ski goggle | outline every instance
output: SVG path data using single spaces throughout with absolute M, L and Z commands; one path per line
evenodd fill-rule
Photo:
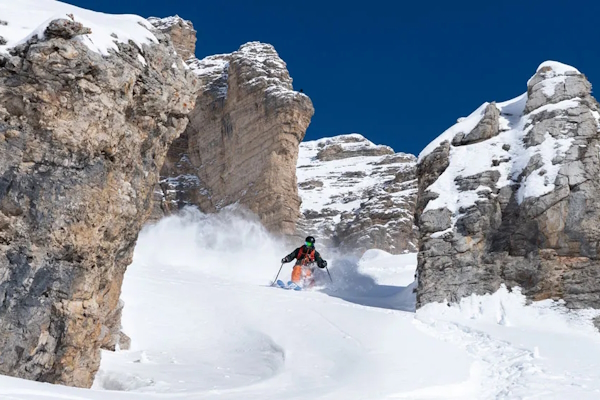
M 305 243 L 307 247 L 311 247 L 315 244 L 312 242 L 311 242 L 306 241 Z

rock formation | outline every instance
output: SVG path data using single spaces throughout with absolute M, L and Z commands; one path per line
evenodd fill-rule
M 359 254 L 368 249 L 377 248 L 396 254 L 416 250 L 417 234 L 413 221 L 416 198 L 416 158 L 410 154 L 396 153 L 389 147 L 374 144 L 358 134 L 350 134 L 301 143 L 297 172 L 300 196 L 302 200 L 302 217 L 299 223 L 300 235 L 312 234 L 322 244 Z
M 96 17 L 102 21 L 90 29 L 77 21 L 79 12 L 85 12 L 85 21 L 94 21 L 95 13 L 53 1 L 48 16 L 72 7 L 76 12 L 45 24 L 28 37 L 5 37 L 6 47 L 0 47 L 0 373 L 35 380 L 85 387 L 90 386 L 100 361 L 100 347 L 114 348 L 119 336 L 121 283 L 140 229 L 151 209 L 153 184 L 157 181 L 169 144 L 187 127 L 187 112 L 194 108 L 195 78 L 188 72 L 173 48 L 157 42 L 167 40 L 140 17 L 119 16 L 108 26 L 111 17 L 104 14 Z M 40 9 L 34 18 L 49 19 Z M 33 23 L 25 8 L 22 17 Z M 19 23 L 9 19 L 6 24 Z
M 150 17 L 148 20 L 153 26 L 167 37 L 169 38 L 178 55 L 184 60 L 195 58 L 196 39 L 196 32 L 191 21 L 185 20 L 176 15 L 172 17 L 162 18 Z
M 233 203 L 242 204 L 258 215 L 265 226 L 273 232 L 294 233 L 299 214 L 299 201 L 295 171 L 299 143 L 303 138 L 314 111 L 310 98 L 292 89 L 292 81 L 284 63 L 271 45 L 251 41 L 234 53 L 208 57 L 202 60 L 191 60 L 187 63 L 196 74 L 201 84 L 194 111 L 190 115 L 190 125 L 171 149 L 161 175 L 161 202 L 163 211 L 169 212 L 190 204 L 198 206 L 203 212 L 213 212 Z
M 545 62 L 528 82 L 526 94 L 508 102 L 485 104 L 445 132 L 420 154 L 418 164 L 419 189 L 416 218 L 420 231 L 418 303 L 422 305 L 434 301 L 455 301 L 464 296 L 494 292 L 504 283 L 509 287 L 519 286 L 533 300 L 562 298 L 570 308 L 600 307 L 600 263 L 598 256 L 600 241 L 600 204 L 597 200 L 600 195 L 599 124 L 600 117 L 598 104 L 591 94 L 591 85 L 584 76 L 574 68 L 555 62 Z

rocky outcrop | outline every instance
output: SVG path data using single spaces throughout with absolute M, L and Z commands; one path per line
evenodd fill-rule
M 182 19 L 178 16 L 172 16 L 174 17 L 161 18 L 151 17 L 147 19 L 155 28 L 165 35 L 165 38 L 168 38 L 180 57 L 184 60 L 188 60 L 194 58 L 197 38 L 196 37 L 196 32 L 191 21 Z
M 417 250 L 417 233 L 413 218 L 416 196 L 416 159 L 413 155 L 395 152 L 389 147 L 374 144 L 357 133 L 301 143 L 297 171 L 300 196 L 302 200 L 302 217 L 299 222 L 299 235 L 314 235 L 319 243 L 331 247 L 338 247 L 347 252 L 361 254 L 368 249 L 378 248 L 396 254 Z
M 532 300 L 563 299 L 570 308 L 600 307 L 600 262 L 599 258 L 600 230 L 600 206 L 597 200 L 600 195 L 599 123 L 600 117 L 598 104 L 591 94 L 591 85 L 584 76 L 574 68 L 555 62 L 545 62 L 528 82 L 526 94 L 507 102 L 486 104 L 445 132 L 421 153 L 418 164 L 419 189 L 416 219 L 420 230 L 418 301 L 420 305 L 435 301 L 455 301 L 464 296 L 494 292 L 503 284 L 512 287 L 519 286 Z
M 244 205 L 259 216 L 263 224 L 271 231 L 290 234 L 294 232 L 299 215 L 300 200 L 298 196 L 295 170 L 299 143 L 303 138 L 314 111 L 310 98 L 292 89 L 292 81 L 284 63 L 271 45 L 254 42 L 243 45 L 235 53 L 213 56 L 200 60 L 191 60 L 188 65 L 197 75 L 202 87 L 198 95 L 196 107 L 190 116 L 190 126 L 170 150 L 162 172 L 160 194 L 163 213 L 194 204 L 205 212 L 213 212 L 233 203 Z
M 187 127 L 187 113 L 194 108 L 194 77 L 186 70 L 173 48 L 157 44 L 163 38 L 159 32 L 151 33 L 149 24 L 139 17 L 115 17 L 113 34 L 102 37 L 102 29 L 110 30 L 110 15 L 101 15 L 102 24 L 89 30 L 71 14 L 43 26 L 28 39 L 8 38 L 8 43 L 20 43 L 14 48 L 0 48 L 0 373 L 35 380 L 85 387 L 90 386 L 100 361 L 100 347 L 114 348 L 119 340 L 120 310 L 119 296 L 124 272 L 131 259 L 138 233 L 151 208 L 153 184 L 157 181 L 169 144 Z M 34 18 L 47 19 L 40 9 Z M 56 2 L 61 9 L 71 6 Z M 94 20 L 91 11 L 85 21 Z

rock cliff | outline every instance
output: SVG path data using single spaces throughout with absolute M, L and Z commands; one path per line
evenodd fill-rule
M 228 54 L 208 57 L 202 60 L 189 59 L 188 64 L 196 74 L 201 84 L 194 111 L 190 115 L 190 125 L 170 150 L 161 175 L 160 197 L 163 211 L 169 212 L 190 204 L 198 206 L 203 212 L 213 212 L 233 203 L 242 204 L 258 215 L 265 226 L 272 231 L 289 234 L 294 232 L 299 215 L 299 201 L 295 171 L 299 144 L 303 138 L 314 111 L 311 101 L 307 96 L 294 90 L 286 65 L 271 45 L 253 42 L 242 45 L 238 51 Z
M 416 218 L 420 231 L 418 303 L 422 305 L 434 301 L 455 301 L 472 293 L 480 294 L 494 292 L 504 283 L 509 287 L 520 286 L 532 300 L 563 298 L 569 307 L 600 307 L 600 262 L 598 258 L 600 239 L 600 206 L 597 200 L 600 195 L 600 146 L 598 102 L 591 96 L 591 85 L 577 69 L 555 62 L 544 62 L 527 84 L 527 93 L 515 99 L 501 103 L 487 103 L 446 131 L 420 154 L 418 164 L 419 189 Z
M 141 17 L 99 14 L 62 3 L 25 0 L 3 5 L 9 12 L 0 30 L 5 45 L 0 47 L 0 373 L 35 380 L 85 387 L 90 386 L 100 361 L 100 347 L 115 348 L 119 335 L 121 305 L 119 301 L 121 283 L 140 229 L 151 209 L 153 184 L 157 181 L 169 144 L 187 127 L 187 113 L 195 107 L 195 77 L 187 71 L 172 47 L 159 44 L 165 38 Z M 33 33 L 22 27 L 40 25 Z
M 165 35 L 170 40 L 172 45 L 176 50 L 177 54 L 185 61 L 195 57 L 196 40 L 196 32 L 191 21 L 185 20 L 176 15 L 172 17 L 162 18 L 151 17 L 147 19 L 155 28 Z
M 416 170 L 416 159 L 413 155 L 395 152 L 389 147 L 374 144 L 359 134 L 350 134 L 301 143 L 297 170 L 302 216 L 298 224 L 301 235 L 312 234 L 321 244 L 360 254 L 368 249 L 377 248 L 396 254 L 417 250 L 417 231 L 413 221 L 417 191 Z

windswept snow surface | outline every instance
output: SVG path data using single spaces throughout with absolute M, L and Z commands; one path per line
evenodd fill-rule
M 142 231 L 123 288 L 124 309 L 123 328 L 133 338 L 131 351 L 104 352 L 102 364 L 92 391 L 0 377 L 0 399 L 245 399 L 502 399 L 525 398 L 562 399 L 596 399 L 600 397 L 600 339 L 589 320 L 598 313 L 593 311 L 568 312 L 559 304 L 547 301 L 528 306 L 518 291 L 511 293 L 504 289 L 491 296 L 469 297 L 457 305 L 431 304 L 415 312 L 403 310 L 414 300 L 412 278 L 416 261 L 415 255 L 393 256 L 378 250 L 368 251 L 360 261 L 325 254 L 335 283 L 326 285 L 326 276 L 320 275 L 321 290 L 294 292 L 268 286 L 280 266 L 279 259 L 291 250 L 270 236 L 252 216 L 230 208 L 216 215 L 206 216 L 192 210 L 168 218 Z M 280 277 L 287 281 L 292 264 L 286 264 Z
M 452 142 L 453 138 L 459 133 L 468 133 L 472 131 L 482 119 L 486 108 L 490 103 L 484 103 L 467 117 L 460 118 L 457 123 L 449 128 L 426 146 L 421 152 L 418 157 L 418 162 L 422 161 L 424 157 L 431 153 L 445 141 Z
M 150 32 L 151 24 L 142 17 L 134 15 L 114 15 L 91 11 L 68 4 L 52 0 L 0 0 L 0 37 L 4 38 L 7 43 L 0 46 L 0 53 L 6 53 L 8 49 L 25 42 L 36 34 L 41 37 L 49 23 L 55 19 L 65 19 L 70 18 L 69 14 L 78 22 L 91 29 L 92 34 L 79 36 L 75 40 L 80 40 L 91 50 L 104 55 L 108 55 L 110 50 L 118 51 L 118 47 L 114 42 L 125 43 L 132 41 L 142 48 L 142 44 L 158 43 L 157 38 Z

